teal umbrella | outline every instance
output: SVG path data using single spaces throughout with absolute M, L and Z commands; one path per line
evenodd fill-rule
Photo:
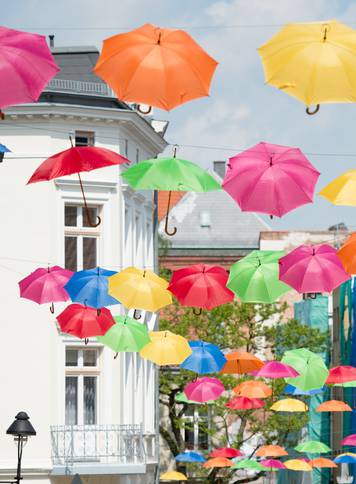
M 298 377 L 290 378 L 285 379 L 288 384 L 292 385 L 300 390 L 307 391 L 322 388 L 328 376 L 329 371 L 324 362 L 323 358 L 316 354 L 305 348 L 291 350 L 286 351 L 282 359 L 282 362 L 291 366 L 300 374 Z
M 323 453 L 327 453 L 331 451 L 331 449 L 325 444 L 321 442 L 312 440 L 310 440 L 300 444 L 295 447 L 295 450 L 299 452 L 310 453 L 314 453 L 318 454 Z

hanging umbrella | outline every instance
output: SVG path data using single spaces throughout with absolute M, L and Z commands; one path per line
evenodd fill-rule
M 272 389 L 262 381 L 251 380 L 247 380 L 239 384 L 233 388 L 233 392 L 239 396 L 251 398 L 255 398 L 260 399 L 267 398 L 272 395 Z
M 298 371 L 300 375 L 295 378 L 287 378 L 286 382 L 301 390 L 307 391 L 321 388 L 325 382 L 329 372 L 322 358 L 318 355 L 305 348 L 286 351 L 282 359 L 282 362 L 290 365 Z
M 312 468 L 337 468 L 337 465 L 331 460 L 326 458 L 320 457 L 316 458 L 309 461 L 309 463 Z
M 301 245 L 280 259 L 279 263 L 280 267 L 280 273 L 279 271 L 280 280 L 288 284 L 300 293 L 311 294 L 322 292 L 331 292 L 341 284 L 350 278 L 343 268 L 343 267 L 335 249 L 326 243 L 312 246 Z
M 257 450 L 255 455 L 258 457 L 278 457 L 287 456 L 288 454 L 284 448 L 278 445 L 266 445 L 262 446 Z
M 356 380 L 352 380 L 354 381 L 350 381 L 342 383 L 333 384 L 333 386 L 338 387 L 348 388 L 352 388 L 356 387 Z
M 217 66 L 217 62 L 212 58 L 183 30 L 162 28 L 149 24 L 144 25 L 130 32 L 113 36 L 104 40 L 103 48 L 94 71 L 100 77 L 113 89 L 120 100 L 149 105 L 169 111 L 175 107 L 197 98 L 208 96 L 212 77 Z
M 184 391 L 183 391 L 176 394 L 175 401 L 179 403 L 196 404 L 200 404 L 200 402 L 197 402 L 192 400 L 188 400 L 188 399 L 185 394 Z M 207 403 L 209 403 L 208 401 Z
M 227 287 L 233 291 L 243 302 L 264 303 L 273 303 L 282 295 L 292 289 L 278 279 L 279 268 L 278 264 L 278 260 L 284 255 L 284 251 L 276 251 L 254 250 L 249 254 L 233 264 L 230 269 L 230 273 Z
M 96 309 L 87 306 L 83 306 L 80 304 L 75 303 L 70 305 L 61 313 L 56 317 L 62 332 L 76 336 L 79 338 L 84 338 L 86 343 L 87 343 L 88 338 L 92 337 L 105 335 L 107 332 L 115 323 L 110 311 L 103 307 L 99 315 Z
M 118 304 L 118 301 L 108 294 L 108 278 L 116 273 L 116 272 L 97 267 L 92 269 L 79 271 L 74 274 L 64 287 L 73 302 L 84 304 L 99 309 L 106 306 Z
M 323 453 L 327 453 L 331 451 L 330 447 L 329 447 L 325 444 L 321 442 L 312 440 L 311 440 L 298 444 L 295 448 L 295 450 L 299 452 L 310 453 L 316 453 L 318 454 Z
M 265 404 L 265 402 L 261 400 L 256 398 L 240 397 L 235 397 L 229 401 L 225 404 L 226 407 L 231 409 L 234 410 L 242 410 L 255 409 L 262 408 Z
M 205 402 L 218 399 L 225 390 L 223 385 L 220 380 L 215 378 L 203 377 L 198 379 L 187 384 L 185 388 L 184 387 L 184 392 L 188 399 L 191 400 L 197 401 L 201 403 L 205 403 Z
M 167 290 L 168 282 L 151 271 L 147 269 L 144 270 L 133 267 L 129 267 L 108 278 L 109 294 L 117 299 L 129 309 L 140 309 L 154 312 L 171 303 L 172 299 L 171 293 Z
M 325 383 L 328 384 L 336 384 L 350 382 L 356 380 L 356 368 L 352 366 L 345 365 L 341 365 L 330 369 L 329 371 L 329 375 Z
M 356 454 L 354 453 L 342 453 L 344 454 L 340 454 L 334 459 L 334 463 L 341 464 L 356 464 Z
M 124 163 L 129 163 L 129 160 L 118 154 L 105 148 L 101 148 L 90 146 L 84 146 L 74 147 L 71 136 L 70 141 L 72 145 L 70 149 L 57 153 L 44 161 L 35 171 L 28 182 L 30 184 L 41 181 L 46 181 L 62 177 L 68 175 L 77 174 L 82 194 L 86 215 L 88 222 L 91 227 L 97 227 L 101 222 L 101 218 L 97 215 L 98 221 L 95 223 L 92 221 L 89 208 L 87 204 L 82 181 L 80 173 L 94 170 L 100 168 L 120 165 Z
M 203 456 L 203 455 L 197 452 L 190 451 L 182 453 L 181 453 L 174 457 L 177 462 L 196 463 L 202 463 L 206 462 L 206 460 Z
M 181 368 L 193 371 L 199 374 L 205 374 L 219 372 L 227 360 L 221 351 L 218 346 L 201 341 L 190 341 L 189 344 L 192 350 L 192 354 L 180 364 Z
M 243 351 L 239 350 L 229 353 L 225 354 L 227 361 L 221 371 L 221 373 L 226 374 L 241 374 L 248 373 L 255 370 L 259 370 L 264 365 L 263 361 L 258 358 L 250 353 Z
M 254 460 L 250 459 L 243 459 L 238 462 L 234 463 L 232 469 L 244 469 L 260 471 L 267 471 L 268 469 L 258 462 Z
M 284 463 L 285 467 L 290 470 L 299 471 L 312 471 L 312 468 L 310 464 L 301 459 L 291 459 L 284 461 Z
M 142 358 L 147 359 L 158 365 L 180 365 L 192 352 L 187 340 L 183 337 L 167 330 L 165 331 L 151 331 L 149 334 L 151 341 L 141 349 L 140 354 Z
M 315 410 L 318 412 L 339 412 L 352 411 L 352 408 L 347 404 L 341 401 L 334 400 L 330 400 L 324 402 L 318 406 Z
M 341 445 L 346 446 L 356 446 L 356 434 L 352 434 L 346 437 L 341 441 Z
M 203 464 L 203 467 L 208 468 L 216 468 L 231 467 L 235 464 L 229 459 L 222 457 L 216 457 L 208 460 Z
M 335 205 L 344 206 L 356 206 L 356 196 L 355 192 L 356 186 L 356 170 L 354 169 L 345 172 L 337 178 L 332 181 L 322 189 L 319 193 L 320 195 Z
M 174 148 L 174 154 L 173 158 L 157 158 L 145 160 L 131 167 L 122 174 L 123 178 L 132 187 L 137 190 L 142 190 L 146 189 L 153 190 L 162 190 L 169 191 L 165 222 L 165 233 L 170 236 L 174 236 L 177 230 L 175 226 L 170 233 L 168 229 L 168 221 L 172 191 L 181 191 L 206 192 L 222 188 L 217 181 L 206 171 L 199 166 L 187 160 L 176 158 L 176 148 Z
M 46 268 L 38 268 L 19 282 L 20 297 L 31 300 L 39 304 L 51 303 L 50 309 L 53 314 L 54 311 L 54 302 L 61 302 L 69 300 L 68 293 L 65 291 L 64 286 L 72 276 L 73 272 L 62 268 L 58 266 L 54 266 Z
M 240 450 L 234 448 L 228 447 L 224 447 L 226 448 L 218 448 L 211 452 L 209 454 L 210 457 L 215 457 L 234 458 L 240 457 L 244 455 Z
M 279 361 L 269 361 L 256 373 L 256 377 L 259 377 L 275 379 L 299 376 L 299 373 L 291 366 L 286 364 Z
M 175 471 L 169 471 L 160 475 L 160 480 L 165 481 L 187 481 L 187 477 L 182 473 Z
M 314 189 L 320 174 L 311 164 L 299 149 L 262 142 L 229 159 L 227 170 L 222 186 L 225 191 L 237 202 L 242 211 L 264 213 L 273 216 L 281 217 L 295 208 L 313 201 Z
M 168 288 L 183 306 L 197 307 L 197 308 L 209 310 L 234 300 L 234 294 L 226 286 L 228 278 L 228 273 L 223 267 L 203 264 L 196 264 L 181 269 L 175 270 L 172 275 Z
M 290 23 L 285 26 L 265 44 L 258 49 L 263 63 L 265 82 L 300 100 L 306 105 L 308 114 L 316 114 L 321 103 L 356 102 L 356 77 L 354 71 L 354 60 L 356 53 L 356 34 L 354 30 L 338 21 L 331 20 L 324 22 Z M 317 104 L 316 108 L 313 112 L 308 107 L 313 104 Z
M 112 349 L 116 354 L 115 358 L 119 352 L 138 352 L 143 348 L 151 341 L 147 329 L 146 325 L 139 323 L 133 319 L 126 316 L 115 316 L 114 319 L 116 324 L 115 324 L 107 331 L 105 335 L 97 338 L 99 342 Z
M 303 402 L 299 400 L 293 399 L 284 399 L 277 401 L 272 405 L 270 409 L 275 411 L 288 412 L 305 412 L 308 410 L 308 406 Z
M 323 387 L 319 389 L 317 389 L 306 391 L 301 390 L 289 384 L 284 388 L 283 393 L 288 395 L 303 396 L 311 396 L 321 394 L 323 394 L 325 387 Z
M 5 153 L 11 152 L 11 150 L 4 145 L 2 144 L 0 144 L 0 162 L 2 162 L 4 158 Z M 0 112 L 0 117 L 1 115 L 1 110 Z
M 353 232 L 347 239 L 338 251 L 337 254 L 340 259 L 345 270 L 349 274 L 356 274 L 356 232 Z
M 285 469 L 286 467 L 281 461 L 274 459 L 265 459 L 260 461 L 260 463 L 270 471 L 281 469 Z

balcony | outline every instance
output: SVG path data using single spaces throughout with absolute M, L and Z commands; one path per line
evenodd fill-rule
M 104 83 L 96 82 L 91 82 L 75 80 L 59 79 L 55 78 L 50 80 L 48 84 L 45 89 L 45 91 L 51 91 L 71 93 L 100 96 L 104 97 L 117 98 L 113 91 L 109 86 Z
M 147 464 L 156 462 L 156 444 L 155 434 L 143 434 L 142 425 L 96 425 L 74 426 L 51 426 L 52 456 L 53 466 L 52 475 L 76 474 L 145 474 Z

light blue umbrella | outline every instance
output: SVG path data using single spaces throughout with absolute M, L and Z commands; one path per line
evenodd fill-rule
M 190 452 L 186 452 L 178 454 L 175 458 L 176 461 L 180 462 L 195 463 L 197 462 L 202 463 L 206 462 L 206 460 L 200 453 L 196 452 L 188 451 Z
M 181 368 L 193 371 L 199 374 L 218 373 L 227 361 L 224 355 L 219 348 L 219 347 L 213 344 L 202 341 L 190 341 L 189 344 L 192 350 L 192 354 L 187 357 L 181 364 Z

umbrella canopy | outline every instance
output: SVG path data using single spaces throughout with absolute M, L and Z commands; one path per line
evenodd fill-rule
M 261 465 L 262 465 L 267 468 L 271 471 L 275 469 L 284 469 L 286 468 L 284 464 L 280 461 L 275 459 L 265 459 L 260 461 Z
M 338 251 L 337 254 L 340 259 L 345 270 L 349 274 L 356 274 L 356 232 L 353 232 L 347 239 Z
M 194 462 L 202 463 L 206 462 L 206 460 L 203 456 L 203 455 L 197 452 L 190 451 L 182 453 L 181 453 L 174 457 L 177 462 L 196 463 Z
M 212 400 L 218 399 L 225 390 L 223 385 L 220 380 L 215 378 L 203 377 L 198 379 L 187 384 L 183 391 L 189 400 L 193 400 L 202 403 Z
M 80 304 L 75 303 L 70 305 L 61 313 L 56 317 L 62 332 L 86 339 L 92 337 L 105 335 L 107 332 L 115 323 L 110 311 L 103 307 L 99 315 L 97 310 L 87 306 L 83 306 Z
M 0 144 L 0 162 L 2 162 L 4 158 L 5 153 L 11 152 L 11 150 L 4 145 L 2 144 Z
M 84 304 L 96 308 L 101 308 L 111 305 L 118 304 L 118 301 L 108 294 L 108 278 L 116 273 L 116 272 L 97 267 L 92 269 L 79 271 L 74 274 L 64 287 L 73 302 Z
M 329 447 L 325 444 L 321 442 L 312 440 L 311 440 L 298 444 L 295 448 L 295 450 L 299 452 L 312 453 L 327 453 L 331 451 L 330 447 Z
M 300 396 L 300 395 L 309 396 L 320 394 L 324 393 L 324 387 L 317 389 L 305 391 L 301 390 L 297 388 L 292 385 L 289 384 L 284 388 L 283 393 L 286 394 Z
M 321 388 L 324 384 L 329 373 L 329 371 L 325 364 L 323 359 L 318 355 L 305 348 L 299 348 L 301 349 L 290 350 L 285 352 L 283 357 L 282 362 L 290 365 L 298 371 L 300 375 L 295 378 L 290 378 L 286 379 L 287 382 L 300 390 L 307 391 Z
M 329 375 L 326 381 L 326 384 L 337 384 L 342 383 L 351 382 L 356 380 L 356 368 L 352 366 L 345 365 L 341 365 L 330 369 L 329 371 Z
M 240 350 L 225 354 L 226 360 L 227 360 L 220 373 L 227 374 L 241 374 L 248 373 L 255 370 L 258 370 L 263 367 L 264 364 L 262 360 L 248 352 Z
M 224 457 L 216 457 L 208 460 L 203 464 L 203 467 L 208 468 L 214 468 L 231 467 L 235 464 L 229 459 Z
M 342 401 L 332 400 L 328 400 L 330 401 L 326 401 L 319 405 L 316 409 L 317 412 L 337 412 L 352 411 L 352 409 L 349 405 Z
M 237 462 L 233 465 L 232 469 L 243 469 L 254 470 L 258 471 L 269 470 L 269 469 L 263 466 L 263 465 L 256 461 L 251 459 L 243 459 L 238 462 Z
M 193 371 L 199 374 L 205 374 L 219 372 L 226 362 L 226 358 L 219 348 L 218 346 L 201 341 L 190 341 L 189 344 L 192 350 L 192 354 L 180 364 L 181 368 Z
M 307 106 L 314 104 L 342 102 L 356 102 L 356 76 L 353 69 L 356 52 L 356 35 L 355 30 L 337 21 L 331 20 L 322 22 L 290 23 L 285 26 L 265 44 L 258 49 L 262 60 L 266 83 L 267 83 L 300 100 Z M 307 110 L 310 115 L 314 113 Z M 330 79 L 334 79 L 331 84 Z
M 106 333 L 105 335 L 97 338 L 101 343 L 110 348 L 116 353 L 121 352 L 138 352 L 151 341 L 147 331 L 147 327 L 143 324 L 139 323 L 133 319 L 126 316 L 114 316 L 115 324 Z
M 228 272 L 222 267 L 203 264 L 196 264 L 180 269 L 173 272 L 168 288 L 183 306 L 187 306 L 196 307 L 209 310 L 234 300 L 234 293 L 227 288 L 226 285 L 228 278 Z
M 337 468 L 337 466 L 332 460 L 325 458 L 321 457 L 317 457 L 319 458 L 311 459 L 309 462 L 312 468 Z
M 300 293 L 332 292 L 338 286 L 350 278 L 350 277 L 345 271 L 337 254 L 336 249 L 327 244 L 313 245 L 315 246 L 301 245 L 280 259 L 279 263 L 280 267 L 279 275 L 280 280 L 288 284 Z
M 334 463 L 341 464 L 356 464 L 356 454 L 352 453 L 344 453 L 339 455 L 334 459 Z
M 160 480 L 165 481 L 187 481 L 187 478 L 183 473 L 175 471 L 169 471 L 160 475 Z
M 244 455 L 240 450 L 234 448 L 228 447 L 224 447 L 226 448 L 219 448 L 209 453 L 210 458 L 211 457 L 216 457 L 233 458 L 240 457 Z
M 41 93 L 48 83 L 56 74 L 60 70 L 55 61 L 47 44 L 46 36 L 11 29 L 4 27 L 0 27 L 0 66 L 1 70 L 0 93 L 0 108 L 26 103 L 32 103 L 38 100 Z
M 341 442 L 342 445 L 345 446 L 356 446 L 356 434 L 352 434 L 344 438 Z
M 226 403 L 225 406 L 233 410 L 244 410 L 261 408 L 265 405 L 264 401 L 256 398 L 240 397 L 235 397 Z
M 281 296 L 292 289 L 278 279 L 279 270 L 278 261 L 284 255 L 283 251 L 254 250 L 249 254 L 236 262 L 231 267 L 227 287 L 233 291 L 243 302 L 266 303 L 273 303 Z
M 268 361 L 256 374 L 257 377 L 269 378 L 276 379 L 280 378 L 295 377 L 300 375 L 292 366 L 286 364 L 279 361 Z
M 320 174 L 311 164 L 299 149 L 262 142 L 229 159 L 227 170 L 222 187 L 238 204 L 242 211 L 265 213 L 271 216 L 276 216 L 280 217 L 301 205 L 312 202 L 315 186 Z
M 352 388 L 356 387 L 356 380 L 352 380 L 354 381 L 350 381 L 342 383 L 333 384 L 333 386 L 338 387 L 348 388 Z
M 165 331 L 151 331 L 149 334 L 151 341 L 141 349 L 140 354 L 142 358 L 147 359 L 158 365 L 180 365 L 192 352 L 187 340 L 183 337 L 167 330 Z
M 239 384 L 233 388 L 233 392 L 239 396 L 243 396 L 244 397 L 261 399 L 262 398 L 267 398 L 272 395 L 272 389 L 262 381 L 254 380 L 248 380 Z
M 179 403 L 199 404 L 201 403 L 192 400 L 188 400 L 188 399 L 185 394 L 184 391 L 183 391 L 176 394 L 175 401 Z M 208 401 L 207 403 L 209 403 Z
M 284 448 L 278 445 L 265 445 L 260 447 L 257 451 L 255 455 L 258 457 L 276 457 L 287 456 L 288 454 Z
M 172 299 L 171 293 L 167 290 L 168 282 L 151 271 L 147 269 L 144 270 L 133 267 L 129 267 L 114 275 L 109 277 L 108 282 L 109 294 L 117 299 L 129 309 L 140 309 L 154 312 L 171 303 Z
M 277 401 L 272 405 L 270 409 L 275 411 L 290 412 L 305 412 L 308 410 L 308 406 L 303 402 L 299 400 L 293 399 L 287 398 L 289 399 L 284 399 Z
M 356 169 L 347 171 L 337 178 L 332 181 L 321 190 L 319 194 L 335 205 L 348 206 L 356 206 L 356 196 L 355 192 L 356 188 Z
M 104 40 L 103 48 L 94 71 L 100 77 L 111 86 L 120 100 L 144 104 L 152 106 L 169 111 L 175 107 L 194 99 L 209 95 L 211 80 L 217 65 L 216 61 L 211 57 L 183 30 L 162 28 L 149 24 L 144 25 L 130 32 L 116 35 Z
M 290 470 L 299 471 L 312 471 L 312 468 L 310 464 L 301 459 L 291 459 L 284 461 L 284 463 L 285 467 Z

